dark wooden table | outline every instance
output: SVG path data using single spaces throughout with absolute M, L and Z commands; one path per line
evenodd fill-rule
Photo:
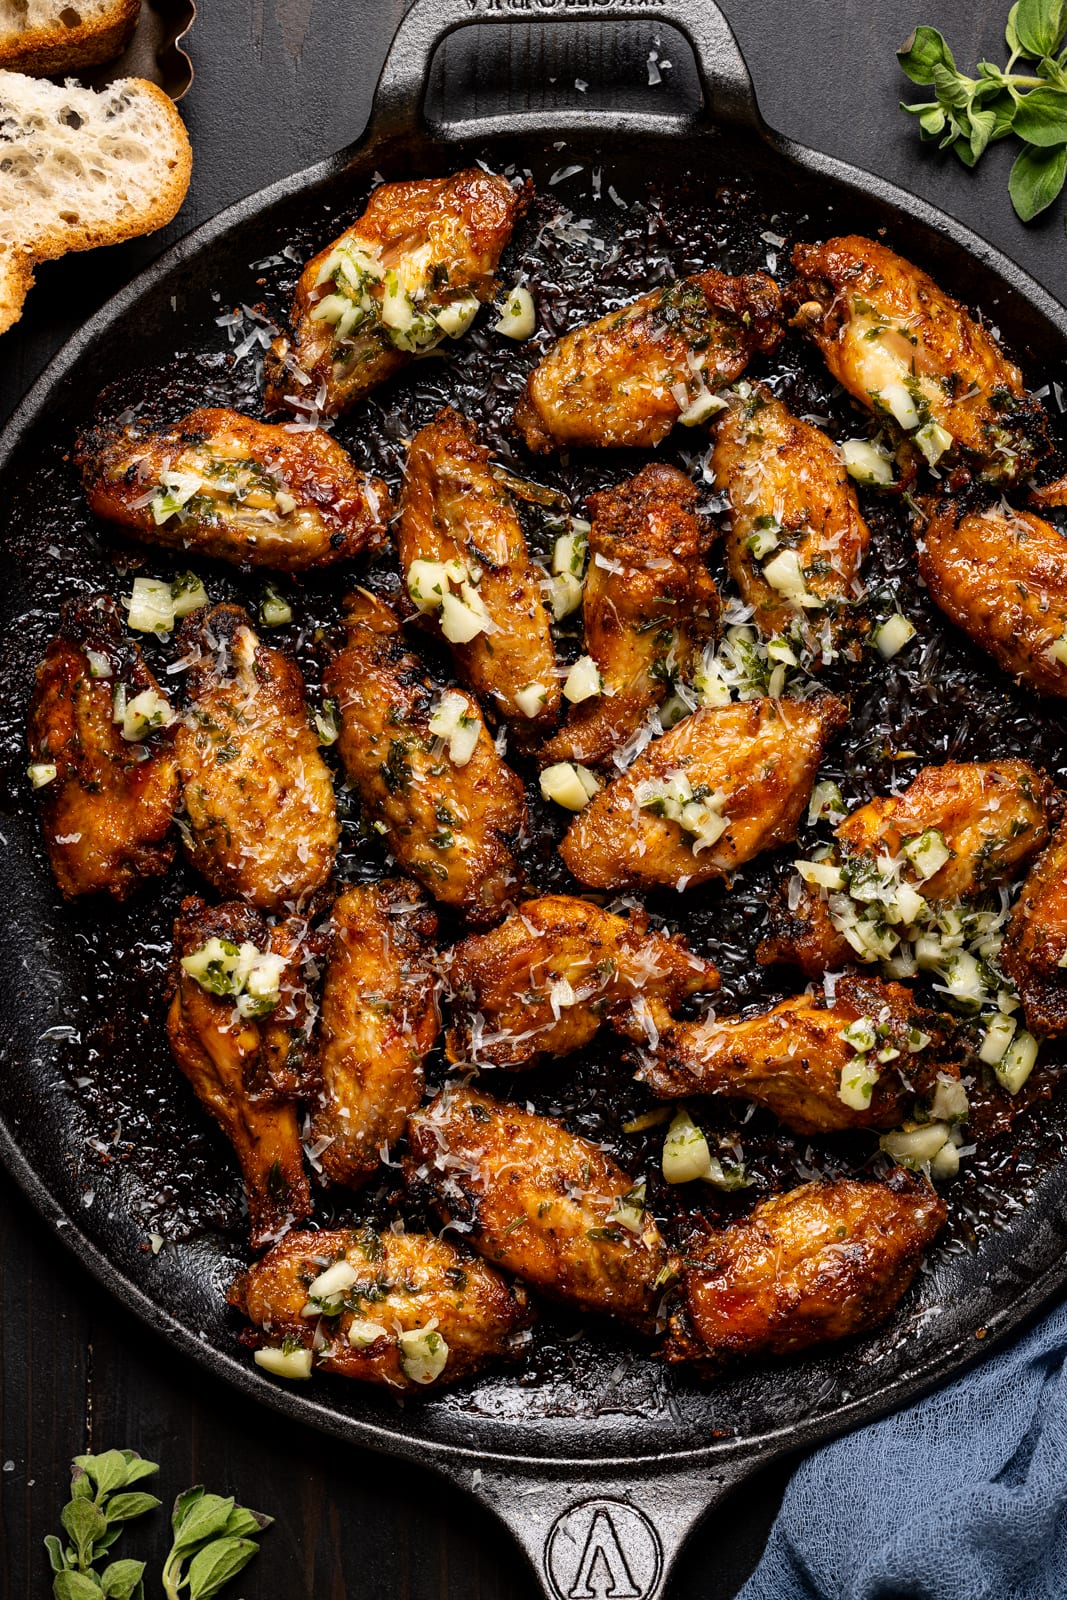
M 10 1600 L 51 1594 L 41 1546 L 66 1496 L 68 1458 L 82 1449 L 130 1445 L 163 1464 L 159 1490 L 166 1498 L 196 1480 L 240 1497 L 277 1518 L 261 1556 L 233 1592 L 262 1600 L 446 1600 L 531 1600 L 535 1590 L 514 1547 L 487 1515 L 433 1476 L 349 1449 L 260 1412 L 170 1352 L 109 1300 L 45 1232 L 6 1176 L 0 1176 L 0 1590 Z M 192 187 L 179 221 L 162 236 L 42 268 L 24 320 L 0 343 L 0 416 L 5 416 L 70 331 L 166 243 L 235 199 L 352 141 L 363 126 L 376 76 L 405 0 L 204 0 L 190 43 L 198 76 L 183 105 L 197 155 Z M 972 177 L 953 158 L 920 151 L 914 127 L 896 108 L 906 83 L 896 70 L 893 51 L 917 20 L 941 25 L 965 67 L 982 55 L 999 56 L 1005 0 L 723 0 L 750 65 L 766 120 L 786 134 L 896 180 L 970 224 L 1067 300 L 1067 250 L 1060 204 L 1039 224 L 1026 230 L 1013 217 L 1005 188 L 1010 152 L 1000 145 Z M 757 1557 L 790 1473 L 779 1465 L 754 1481 L 695 1536 L 673 1589 L 674 1600 L 723 1600 L 735 1594 Z M 137 1536 L 139 1551 L 165 1552 L 162 1518 Z

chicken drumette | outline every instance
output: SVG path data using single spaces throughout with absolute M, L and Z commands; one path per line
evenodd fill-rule
M 1015 985 L 1022 1000 L 1027 1027 L 1034 1034 L 1045 1037 L 1058 1036 L 1067 1032 L 1067 824 L 1062 824 L 1033 865 L 1011 914 L 1000 956 L 1002 968 Z
M 141 542 L 233 563 L 297 573 L 347 560 L 382 543 L 392 508 L 388 488 L 382 480 L 357 470 L 344 450 L 325 431 L 308 429 L 295 432 L 223 409 L 196 409 L 171 427 L 153 430 L 134 424 L 94 428 L 80 438 L 76 459 L 91 508 Z
M 458 337 L 495 290 L 494 274 L 524 199 L 501 177 L 472 166 L 449 177 L 383 184 L 374 190 L 360 219 L 306 265 L 297 284 L 291 315 L 292 338 L 276 338 L 265 361 L 267 409 L 313 407 L 331 415 L 346 410 L 384 380 L 448 336 Z
M 102 890 L 124 900 L 147 880 L 166 871 L 175 853 L 171 830 L 180 790 L 171 726 L 175 716 L 134 643 L 122 637 L 117 610 L 110 598 L 100 596 L 64 607 L 59 635 L 51 641 L 38 668 L 28 716 L 30 777 L 38 788 L 45 843 L 59 888 L 67 899 Z
M 657 289 L 591 323 L 573 329 L 548 350 L 531 373 L 515 413 L 515 422 L 531 451 L 610 446 L 655 447 L 679 421 L 696 424 L 714 410 L 713 390 L 739 377 L 754 354 L 773 350 L 782 336 L 780 293 L 774 281 L 759 273 L 733 278 L 713 269 Z
M 542 763 L 570 760 L 596 765 L 604 762 L 638 730 L 650 711 L 666 699 L 674 678 L 690 679 L 702 649 L 714 633 L 720 609 L 717 590 L 705 563 L 712 530 L 697 512 L 697 490 L 689 478 L 672 466 L 654 463 L 623 484 L 590 496 L 589 563 L 583 598 L 584 647 L 599 671 L 603 691 L 573 707 L 563 728 L 542 748 Z

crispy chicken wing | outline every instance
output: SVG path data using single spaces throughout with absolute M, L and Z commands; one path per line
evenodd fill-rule
M 104 595 L 64 607 L 59 635 L 52 640 L 39 667 L 27 717 L 32 779 L 38 786 L 45 843 L 58 886 L 66 899 L 103 890 L 123 900 L 149 879 L 166 871 L 174 855 L 171 827 L 178 802 L 178 773 L 169 721 L 174 716 L 134 642 L 123 639 L 114 603 Z
M 847 880 L 862 879 L 883 857 L 901 861 L 900 877 L 928 902 L 971 897 L 1010 879 L 1045 843 L 1056 808 L 1055 792 L 1049 780 L 1028 762 L 1008 759 L 984 763 L 952 763 L 923 769 L 900 795 L 878 797 L 851 813 L 836 829 L 837 853 L 833 859 L 841 864 Z M 855 949 L 835 926 L 826 898 L 806 888 L 793 908 L 784 893 L 771 907 L 769 936 L 759 945 L 758 958 L 762 965 L 783 962 L 797 965 L 811 978 L 856 959 Z M 903 853 L 926 835 L 939 835 L 938 855 L 917 866 Z M 943 864 L 924 878 L 923 872 L 940 857 L 942 844 L 949 853 Z
M 445 607 L 469 621 L 457 605 L 473 609 L 481 630 L 451 647 L 458 675 L 527 741 L 542 736 L 559 718 L 560 692 L 549 620 L 543 597 L 544 573 L 530 561 L 522 528 L 510 497 L 490 471 L 490 452 L 480 441 L 475 425 L 448 406 L 413 438 L 408 452 L 398 528 L 399 559 L 418 607 L 451 632 L 452 617 L 443 610 L 440 575 L 412 565 L 417 562 L 458 563 Z M 420 570 L 432 586 L 428 597 L 420 586 Z
M 174 990 L 167 1018 L 167 1032 L 173 1056 L 200 1100 L 232 1144 L 243 1174 L 249 1207 L 253 1248 L 262 1248 L 312 1211 L 311 1197 L 304 1165 L 295 1098 L 310 1092 L 314 1082 L 306 1050 L 314 1016 L 303 978 L 302 958 L 309 951 L 306 924 L 298 918 L 271 928 L 253 908 L 235 902 L 212 907 L 196 897 L 184 900 L 174 931 Z M 260 982 L 242 988 L 242 974 L 254 959 Z M 194 972 L 182 964 L 183 958 L 192 960 Z
M 311 1140 L 319 1145 L 322 1169 L 330 1180 L 357 1188 L 379 1168 L 383 1149 L 397 1140 L 423 1092 L 423 1059 L 432 1047 L 440 1027 L 431 962 L 437 919 L 413 883 L 393 879 L 347 889 L 336 902 L 331 917 L 331 943 L 322 999 L 318 1058 L 322 1076 L 321 1101 L 313 1116 Z
M 362 217 L 307 264 L 297 284 L 291 315 L 292 339 L 282 336 L 273 342 L 265 363 L 267 409 L 315 404 L 329 415 L 346 410 L 384 380 L 448 336 L 458 337 L 495 290 L 494 274 L 524 201 L 503 177 L 472 166 L 449 177 L 383 184 L 373 190 Z
M 547 452 L 555 448 L 625 446 L 651 448 L 663 441 L 678 421 L 700 422 L 711 412 L 710 392 L 740 376 L 755 353 L 773 350 L 782 336 L 780 292 L 772 279 L 758 273 L 733 278 L 713 269 L 657 289 L 591 323 L 573 329 L 549 349 L 530 374 L 513 419 L 531 451 Z
M 672 1099 L 707 1093 L 745 1099 L 768 1108 L 785 1126 L 800 1134 L 816 1135 L 854 1128 L 893 1129 L 912 1113 L 915 1100 L 935 1088 L 938 1074 L 959 1078 L 958 1049 L 953 1047 L 951 1020 L 918 1005 L 906 986 L 862 975 L 840 977 L 832 1004 L 819 996 L 799 995 L 753 1016 L 715 1018 L 673 1025 L 645 1058 L 639 1075 L 657 1095 Z M 873 1025 L 878 1043 L 870 1047 L 870 1074 L 878 1075 L 864 1107 L 842 1101 L 843 1075 L 859 1063 L 859 1045 L 844 1038 L 844 1031 L 861 1020 Z M 880 1052 L 894 1052 L 884 1064 L 876 1058 Z
M 765 389 L 758 385 L 744 398 L 735 399 L 717 422 L 712 463 L 717 489 L 726 495 L 729 512 L 727 552 L 730 571 L 746 603 L 753 608 L 753 621 L 764 636 L 787 635 L 799 625 L 806 644 L 824 657 L 853 643 L 866 624 L 857 608 L 865 592 L 859 573 L 870 535 L 838 449 L 824 433 L 793 415 Z
M 639 911 L 624 919 L 585 900 L 563 895 L 551 895 L 526 902 L 494 930 L 464 940 L 452 950 L 444 973 L 453 999 L 446 1045 L 450 1061 L 511 1068 L 530 1066 L 542 1056 L 564 1056 L 588 1043 L 603 1023 L 638 1040 L 656 1040 L 685 996 L 718 988 L 719 977 L 714 965 L 690 952 L 679 935 L 671 937 L 649 927 L 647 916 Z
M 406 1167 L 411 1184 L 427 1195 L 445 1222 L 470 1225 L 469 1242 L 481 1255 L 523 1279 L 549 1297 L 586 1310 L 611 1314 L 652 1333 L 662 1286 L 668 1274 L 667 1250 L 631 1181 L 597 1144 L 569 1133 L 559 1121 L 502 1103 L 468 1089 L 449 1087 L 411 1119 Z
M 599 670 L 604 692 L 573 707 L 562 730 L 542 749 L 542 763 L 572 760 L 592 765 L 604 762 L 637 731 L 650 711 L 666 699 L 673 679 L 690 677 L 703 647 L 715 631 L 720 608 L 717 590 L 704 561 L 711 531 L 697 512 L 697 491 L 690 479 L 672 465 L 652 464 L 621 485 L 590 496 L 589 564 L 583 603 L 585 648 Z
M 91 508 L 141 542 L 233 563 L 293 572 L 325 567 L 381 545 L 392 508 L 388 487 L 382 480 L 357 470 L 343 448 L 323 430 L 290 431 L 225 409 L 207 408 L 194 411 L 169 428 L 152 430 L 133 424 L 92 429 L 79 440 L 76 457 Z
M 798 244 L 792 255 L 798 278 L 794 295 L 802 302 L 795 321 L 820 349 L 832 374 L 854 398 L 917 439 L 929 459 L 958 444 L 986 480 L 1006 484 L 1025 480 L 1050 446 L 1047 420 L 1039 401 L 1027 393 L 1019 369 L 1007 359 L 989 332 L 919 269 L 882 244 L 852 234 L 815 245 Z M 949 442 L 922 432 L 930 423 L 950 434 Z
M 1031 512 L 1009 509 L 1004 501 L 983 511 L 966 512 L 948 500 L 917 524 L 919 572 L 939 608 L 1007 673 L 1045 695 L 1067 698 L 1067 536 Z
M 1012 911 L 1000 955 L 1001 968 L 1014 983 L 1021 998 L 1028 1029 L 1039 1036 L 1050 1037 L 1067 1033 L 1067 824 L 1062 824 L 1032 867 Z
M 505 765 L 472 697 L 436 688 L 406 644 L 399 620 L 385 601 L 359 590 L 347 600 L 347 642 L 326 671 L 326 690 L 338 703 L 341 725 L 339 748 L 348 776 L 358 789 L 368 819 L 383 826 L 389 847 L 403 868 L 421 882 L 438 901 L 464 911 L 474 921 L 492 921 L 522 880 L 512 850 L 527 821 L 522 781 Z M 438 737 L 429 726 L 436 715 L 448 716 L 450 708 L 459 716 L 454 734 Z
M 578 881 L 595 888 L 685 887 L 728 876 L 758 853 L 793 839 L 827 742 L 848 718 L 844 706 L 830 695 L 803 701 L 762 699 L 699 709 L 647 747 L 630 768 L 595 796 L 570 827 L 559 848 L 565 862 Z
M 309 722 L 302 676 L 297 665 L 281 652 L 261 644 L 241 607 L 224 605 L 193 615 L 181 629 L 186 655 L 194 657 L 188 676 L 189 707 L 175 737 L 188 825 L 183 835 L 189 860 L 221 893 L 242 897 L 264 911 L 296 906 L 322 889 L 332 874 L 339 836 L 332 780 Z
M 911 1284 L 924 1253 L 945 1223 L 946 1207 L 930 1185 L 898 1169 L 883 1183 L 845 1179 L 810 1183 L 760 1202 L 749 1217 L 731 1223 L 687 1256 L 684 1309 L 672 1321 L 667 1359 L 721 1362 L 732 1358 L 788 1355 L 817 1344 L 853 1336 L 876 1327 L 888 1317 Z
M 265 1333 L 259 1347 L 314 1350 L 315 1369 L 410 1392 L 458 1381 L 494 1361 L 513 1359 L 521 1349 L 533 1316 L 523 1285 L 509 1283 L 485 1263 L 448 1240 L 423 1235 L 361 1228 L 289 1235 L 235 1281 L 228 1300 Z

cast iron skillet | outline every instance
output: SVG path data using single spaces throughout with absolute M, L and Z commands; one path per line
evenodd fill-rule
M 185 400 L 192 405 L 205 387 L 237 398 L 212 322 L 222 309 L 258 298 L 263 272 L 250 266 L 295 239 L 318 248 L 345 223 L 377 170 L 388 179 L 449 171 L 478 156 L 531 169 L 543 194 L 560 163 L 604 164 L 604 181 L 638 188 L 660 173 L 700 194 L 709 214 L 735 206 L 739 187 L 756 193 L 764 234 L 786 213 L 811 236 L 880 229 L 969 303 L 985 307 L 1031 372 L 1056 371 L 1067 353 L 1065 313 L 1039 286 L 968 230 L 880 180 L 784 141 L 762 124 L 746 69 L 728 25 L 708 0 L 590 4 L 487 0 L 416 0 L 393 42 L 377 91 L 369 132 L 360 145 L 235 206 L 176 246 L 98 314 L 64 350 L 28 396 L 0 441 L 0 523 L 5 529 L 0 742 L 7 777 L 0 882 L 6 903 L 0 977 L 7 1021 L 0 1047 L 0 1143 L 8 1166 L 42 1214 L 111 1292 L 178 1348 L 283 1413 L 355 1443 L 435 1466 L 474 1493 L 516 1532 L 547 1595 L 591 1597 L 609 1571 L 613 1596 L 649 1600 L 663 1593 L 680 1543 L 708 1506 L 774 1454 L 814 1445 L 913 1399 L 970 1363 L 1066 1284 L 1067 1175 L 1058 1102 L 1051 1100 L 971 1183 L 971 1206 L 890 1328 L 844 1349 L 730 1377 L 713 1387 L 672 1379 L 623 1340 L 561 1343 L 532 1383 L 505 1375 L 399 1408 L 389 1397 L 336 1383 L 286 1389 L 261 1375 L 237 1347 L 221 1295 L 241 1255 L 234 1235 L 217 1226 L 234 1193 L 213 1188 L 213 1171 L 231 1167 L 158 1045 L 157 1020 L 164 940 L 143 932 L 128 975 L 113 970 L 124 924 L 113 910 L 59 907 L 25 798 L 22 720 L 33 665 L 53 626 L 59 598 L 121 583 L 82 506 L 65 454 L 104 385 L 127 383 L 131 370 L 167 372 L 191 352 L 200 363 Z M 434 48 L 464 22 L 528 20 L 532 13 L 550 20 L 634 20 L 678 26 L 694 48 L 704 105 L 700 115 L 666 118 L 645 112 L 513 112 L 429 127 L 422 103 Z M 909 733 L 925 756 L 1030 752 L 1064 782 L 1062 714 L 1032 708 L 980 658 L 952 640 L 929 656 L 928 673 L 944 672 L 944 710 Z M 165 1215 L 173 1179 L 194 1226 L 154 1256 L 146 1246 L 145 1171 L 134 1169 L 139 1147 L 158 1168 L 154 1206 Z M 103 1082 L 141 1072 L 129 1100 L 96 1094 L 96 1070 Z M 125 995 L 120 1015 L 106 1014 L 112 980 Z M 164 927 L 178 891 L 168 888 L 156 928 Z M 600 464 L 601 481 L 622 475 L 622 463 Z

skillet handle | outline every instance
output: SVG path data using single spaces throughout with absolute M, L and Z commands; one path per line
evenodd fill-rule
M 677 26 L 693 50 L 704 102 L 701 120 L 764 131 L 749 72 L 733 32 L 714 0 L 413 0 L 391 43 L 375 92 L 369 128 L 372 137 L 404 136 L 423 124 L 423 101 L 431 62 L 437 47 L 450 35 L 468 24 L 546 21 L 648 22 Z M 609 123 L 611 133 L 655 132 L 665 120 L 655 113 L 615 110 L 607 112 L 560 108 L 551 113 L 552 130 L 585 129 Z M 540 113 L 509 112 L 504 115 L 467 118 L 448 122 L 450 137 L 473 138 L 544 129 L 545 117 Z
M 691 1531 L 715 1503 L 731 1492 L 761 1463 L 727 1463 L 714 1468 L 665 1458 L 636 1464 L 629 1470 L 582 1469 L 562 1463 L 529 1461 L 507 1466 L 496 1464 L 472 1471 L 465 1486 L 503 1522 L 523 1549 L 546 1600 L 593 1600 L 607 1593 L 614 1600 L 660 1600 L 666 1593 L 677 1557 Z

